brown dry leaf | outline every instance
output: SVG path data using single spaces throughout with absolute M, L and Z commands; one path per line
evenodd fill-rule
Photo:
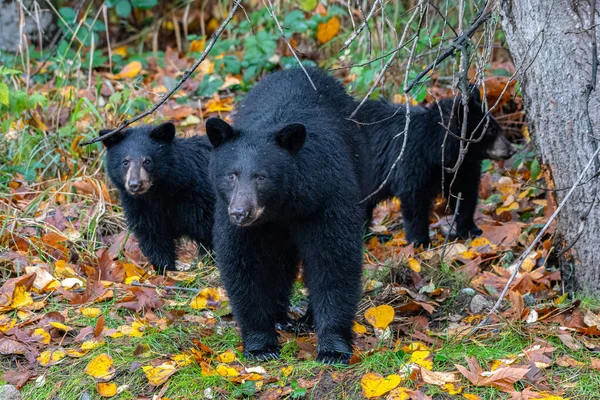
M 463 366 L 456 364 L 455 366 L 459 371 L 463 375 L 473 384 L 476 386 L 488 386 L 493 387 L 505 392 L 510 393 L 514 392 L 514 383 L 523 378 L 530 369 L 527 367 L 509 367 L 499 368 L 490 372 L 484 371 L 479 364 L 476 358 L 472 357 L 465 357 L 470 370 L 468 370 Z
M 129 309 L 136 312 L 140 312 L 143 310 L 151 310 L 159 308 L 164 305 L 164 301 L 158 297 L 157 291 L 153 288 L 135 286 L 127 288 L 130 294 L 115 303 L 117 308 L 121 307 Z
M 205 44 L 205 38 L 201 38 L 203 39 L 195 40 L 191 41 L 190 44 L 189 51 L 192 52 L 201 52 L 204 50 Z
M 0 354 L 5 355 L 10 355 L 17 354 L 21 355 L 25 354 L 28 350 L 27 346 L 20 342 L 11 339 L 5 338 L 0 338 Z
M 480 229 L 483 229 L 483 234 L 492 244 L 497 245 L 502 245 L 509 246 L 514 244 L 519 236 L 521 231 L 521 224 L 517 222 L 511 222 L 501 225 L 480 225 Z
M 580 368 L 585 366 L 585 363 L 576 360 L 571 357 L 566 355 L 562 355 L 556 360 L 556 364 L 563 367 L 571 367 Z
M 593 369 L 598 370 L 600 370 L 600 359 L 596 358 L 592 358 L 591 361 L 590 367 Z
M 220 295 L 217 289 L 213 288 L 204 288 L 198 295 L 190 304 L 190 307 L 194 309 L 216 309 L 220 304 Z
M 367 398 L 379 397 L 389 392 L 397 387 L 400 383 L 402 379 L 399 375 L 394 374 L 384 377 L 378 374 L 372 373 L 368 373 L 363 376 L 361 380 L 361 385 L 363 389 L 364 393 Z
M 142 66 L 141 62 L 137 61 L 133 61 L 128 64 L 118 73 L 112 76 L 113 79 L 117 79 L 118 80 L 126 78 L 132 78 L 136 76 L 141 72 L 142 68 Z
M 334 38 L 337 34 L 339 30 L 340 26 L 340 20 L 334 16 L 327 21 L 328 22 L 318 24 L 317 33 L 317 38 L 319 42 L 323 44 Z
M 85 369 L 85 373 L 95 378 L 97 382 L 105 382 L 109 381 L 113 378 L 116 373 L 116 371 L 113 366 L 114 362 L 111 356 L 105 353 L 104 353 L 97 356 L 89 362 Z
M 455 373 L 449 372 L 439 372 L 431 371 L 425 367 L 421 367 L 420 370 L 423 381 L 429 384 L 437 385 L 438 386 L 442 386 L 448 383 L 457 382 L 459 381 Z
M 385 329 L 393 320 L 395 313 L 394 308 L 389 305 L 385 304 L 380 306 L 368 308 L 365 312 L 365 317 L 370 324 L 375 327 L 381 329 Z
M 579 351 L 581 348 L 581 344 L 572 336 L 571 336 L 569 332 L 562 330 L 560 330 L 558 336 L 562 343 L 570 349 L 574 351 Z
M 107 383 L 101 382 L 97 384 L 97 390 L 98 394 L 102 397 L 106 397 L 107 398 L 115 396 L 117 393 L 117 385 L 111 382 Z
M 33 371 L 19 368 L 19 369 L 11 371 L 7 371 L 2 374 L 2 379 L 6 382 L 15 386 L 19 391 L 31 378 L 36 376 L 36 373 Z
M 149 382 L 153 386 L 158 386 L 166 382 L 170 376 L 177 372 L 176 364 L 173 362 L 166 362 L 155 367 L 153 366 L 143 366 L 142 368 Z

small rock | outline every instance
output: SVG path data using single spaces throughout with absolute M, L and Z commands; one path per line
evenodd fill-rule
M 475 296 L 476 292 L 474 289 L 466 287 L 468 288 L 462 288 L 459 294 L 460 295 L 464 295 Z
M 484 310 L 488 310 L 492 308 L 493 307 L 493 303 L 485 298 L 484 296 L 478 294 L 478 295 L 474 296 L 471 301 L 470 304 L 470 311 L 474 314 L 481 314 Z
M 458 294 L 455 300 L 454 313 L 461 313 L 465 311 L 469 305 L 473 297 L 476 293 L 474 289 L 468 288 L 463 288 Z
M 523 301 L 526 306 L 531 307 L 535 305 L 536 303 L 536 299 L 530 294 L 526 294 L 522 296 Z
M 0 399 L 5 400 L 21 400 L 21 393 L 17 390 L 15 386 L 6 384 L 8 385 L 4 385 L 0 386 Z
M 90 400 L 92 399 L 91 396 L 88 392 L 83 392 L 80 398 L 80 400 Z

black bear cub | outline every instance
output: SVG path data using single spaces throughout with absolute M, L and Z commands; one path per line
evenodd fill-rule
M 405 123 L 405 106 L 382 101 L 371 100 L 363 104 L 355 120 L 368 124 L 360 126 L 368 138 L 372 155 L 373 174 L 375 178 L 369 192 L 375 193 L 367 202 L 368 216 L 379 201 L 395 196 L 400 199 L 407 242 L 427 247 L 430 243 L 429 232 L 429 212 L 435 196 L 441 192 L 444 183 L 443 193 L 449 200 L 450 206 L 453 211 L 458 193 L 462 195 L 456 220 L 456 227 L 451 236 L 463 239 L 479 235 L 483 232 L 475 225 L 473 217 L 477 203 L 481 171 L 481 160 L 486 159 L 502 160 L 510 158 L 515 150 L 503 135 L 497 122 L 483 111 L 478 88 L 470 86 L 467 121 L 463 121 L 463 110 L 461 98 L 441 100 L 438 105 L 426 107 L 411 107 L 407 142 L 402 160 L 391 170 L 403 147 Z M 460 137 L 462 126 L 466 123 L 466 137 L 472 139 L 471 143 L 464 142 L 467 152 L 456 176 L 455 182 L 450 186 L 455 174 L 446 170 L 453 168 L 459 158 L 461 140 L 451 134 Z M 379 189 L 389 173 L 388 181 Z M 451 133 L 446 133 L 446 126 Z
M 210 170 L 216 193 L 214 240 L 217 263 L 244 341 L 244 355 L 250 358 L 264 360 L 279 357 L 279 345 L 274 325 L 286 318 L 291 290 L 299 262 L 303 262 L 305 283 L 309 291 L 310 305 L 318 338 L 318 360 L 325 363 L 348 362 L 352 352 L 352 325 L 361 292 L 363 206 L 359 204 L 364 194 L 361 190 L 363 155 L 356 124 L 346 120 L 341 110 L 343 102 L 353 102 L 339 82 L 318 69 L 308 69 L 309 73 L 316 86 L 316 92 L 301 69 L 293 69 L 267 75 L 240 104 L 232 126 L 216 117 L 206 121 L 207 134 L 214 148 L 211 157 Z
M 166 270 L 175 270 L 176 254 L 176 246 L 179 239 L 185 236 L 195 241 L 199 247 L 208 250 L 212 249 L 212 230 L 215 199 L 208 173 L 210 144 L 206 136 L 196 136 L 189 138 L 175 138 L 175 126 L 171 123 L 164 123 L 156 126 L 142 126 L 124 130 L 116 135 L 102 141 L 106 148 L 106 165 L 109 177 L 118 190 L 128 225 L 139 242 L 142 252 L 161 274 Z M 102 130 L 100 136 L 104 135 L 111 130 Z

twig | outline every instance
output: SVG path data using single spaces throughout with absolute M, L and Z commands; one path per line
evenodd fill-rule
M 152 114 L 166 102 L 182 85 L 194 72 L 206 57 L 224 30 L 235 14 L 237 10 L 241 0 L 235 0 L 234 4 L 228 16 L 221 24 L 217 30 L 213 34 L 210 41 L 201 55 L 194 63 L 191 68 L 186 71 L 182 77 L 170 91 L 161 98 L 161 100 L 150 109 L 129 120 L 125 120 L 122 125 L 101 137 L 97 137 L 79 144 L 82 146 L 89 145 L 114 136 L 128 126 Z
M 349 47 L 352 42 L 362 31 L 368 24 L 368 21 L 371 19 L 375 12 L 379 3 L 379 0 L 375 0 L 373 5 L 369 13 L 358 28 L 353 33 L 344 43 L 344 44 L 340 50 L 340 52 L 345 50 L 345 49 Z
M 454 212 L 449 231 L 445 238 L 442 249 L 441 258 L 441 263 L 443 263 L 444 258 L 446 251 L 448 240 L 454 228 L 459 211 L 460 203 L 462 200 L 462 192 L 459 192 L 457 198 Z
M 430 64 L 418 74 L 416 78 L 405 88 L 405 93 L 407 93 L 415 87 L 420 82 L 423 77 L 444 60 L 455 53 L 456 50 L 472 37 L 476 30 L 492 15 L 491 8 L 493 0 L 489 0 L 479 16 L 471 26 L 459 36 L 454 39 L 451 46 L 447 49 Z
M 523 262 L 540 240 L 551 224 L 560 212 L 571 196 L 583 178 L 583 177 L 594 162 L 600 153 L 600 145 L 590 159 L 583 170 L 579 175 L 576 181 L 549 219 L 532 242 L 521 255 L 515 264 L 515 268 L 506 284 L 497 301 L 487 315 L 465 338 L 466 339 L 473 335 L 478 330 L 482 327 L 487 324 L 491 316 L 499 307 L 511 284 L 514 280 Z
M 159 286 L 151 284 L 143 284 L 137 281 L 134 281 L 130 284 L 133 286 L 149 288 L 160 289 L 176 291 L 185 291 L 189 292 L 198 293 L 200 292 L 200 290 L 195 288 L 190 288 L 175 286 Z
M 311 84 L 311 85 L 316 92 L 317 90 L 315 85 L 307 71 L 299 58 L 296 53 L 288 39 L 275 13 L 271 0 L 266 0 L 268 4 L 263 0 L 262 1 L 267 9 L 271 17 L 275 22 L 280 32 L 282 37 L 303 71 L 307 77 Z

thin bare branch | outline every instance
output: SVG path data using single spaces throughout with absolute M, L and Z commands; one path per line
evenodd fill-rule
M 235 0 L 234 4 L 228 16 L 221 24 L 217 30 L 213 34 L 209 42 L 201 55 L 194 63 L 191 68 L 186 71 L 182 77 L 172 89 L 161 98 L 159 102 L 150 109 L 129 120 L 124 121 L 119 127 L 101 137 L 97 137 L 91 140 L 80 143 L 80 146 L 89 145 L 108 138 L 115 135 L 128 126 L 152 114 L 166 102 L 182 85 L 191 76 L 208 54 L 228 24 L 232 19 L 239 6 L 241 0 Z

